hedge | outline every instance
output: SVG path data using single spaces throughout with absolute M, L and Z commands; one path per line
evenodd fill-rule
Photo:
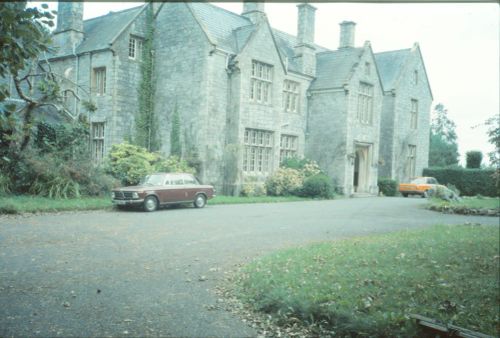
M 384 196 L 394 196 L 397 194 L 398 190 L 398 185 L 397 181 L 390 178 L 383 177 L 378 179 L 378 183 L 379 191 L 382 192 Z
M 499 184 L 494 177 L 495 169 L 475 169 L 453 168 L 426 168 L 423 172 L 423 176 L 428 176 L 436 178 L 439 183 L 443 185 L 452 184 L 460 191 L 461 195 L 470 196 L 480 195 L 493 197 L 500 196 L 500 188 Z

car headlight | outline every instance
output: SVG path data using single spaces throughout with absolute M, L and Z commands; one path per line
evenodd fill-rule
M 139 194 L 137 192 L 133 192 L 132 194 L 132 198 L 137 199 L 139 198 Z
M 115 197 L 115 192 L 111 192 L 111 196 L 113 200 Z

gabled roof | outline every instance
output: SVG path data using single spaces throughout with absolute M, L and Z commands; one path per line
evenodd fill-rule
M 211 4 L 199 2 L 193 2 L 188 4 L 197 20 L 201 25 L 211 42 L 216 44 L 223 49 L 232 52 L 236 53 L 237 49 L 241 50 L 242 46 L 238 46 L 241 41 L 235 41 L 235 36 L 232 31 L 249 25 L 253 26 L 251 21 L 248 18 L 215 6 Z M 239 37 L 249 39 L 248 26 L 245 33 Z
M 360 47 L 361 48 L 343 48 L 333 51 L 324 52 L 317 54 L 316 71 L 316 78 L 311 85 L 310 90 L 341 88 L 348 82 L 352 71 L 359 61 L 359 57 L 363 54 L 364 48 Z
M 406 61 L 411 53 L 411 49 L 404 49 L 402 50 L 390 51 L 378 53 L 374 54 L 376 63 L 378 68 L 382 83 L 384 91 L 389 91 L 395 89 L 399 75 L 404 67 Z
M 144 5 L 116 12 L 111 12 L 106 15 L 83 21 L 85 38 L 76 51 L 79 53 L 108 48 L 125 28 L 134 20 L 144 7 Z

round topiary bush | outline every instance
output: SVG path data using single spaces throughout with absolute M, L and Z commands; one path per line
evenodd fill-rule
M 334 194 L 332 185 L 331 180 L 327 175 L 321 174 L 316 174 L 305 179 L 301 190 L 300 191 L 301 196 L 309 197 L 332 198 Z
M 378 182 L 379 191 L 383 193 L 383 195 L 388 196 L 395 196 L 398 190 L 398 185 L 397 181 L 389 178 L 380 178 L 379 177 Z

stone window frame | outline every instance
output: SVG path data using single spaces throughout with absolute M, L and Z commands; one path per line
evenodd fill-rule
M 93 68 L 93 80 L 92 87 L 94 91 L 97 96 L 102 96 L 106 94 L 106 67 L 95 67 L 97 68 Z
M 92 157 L 95 163 L 101 163 L 104 157 L 104 151 L 105 129 L 105 122 L 91 122 L 92 150 Z
M 250 91 L 249 96 L 251 101 L 257 103 L 271 105 L 272 103 L 272 93 L 273 71 L 273 66 L 269 64 L 256 60 L 252 60 L 251 68 L 250 85 Z
M 372 125 L 373 121 L 373 100 L 374 86 L 369 83 L 360 81 L 358 89 L 357 114 L 357 119 L 360 123 L 368 125 Z
M 296 81 L 290 80 L 286 79 L 288 80 L 284 80 L 283 89 L 283 108 L 285 112 L 292 113 L 300 113 L 300 83 Z
M 410 179 L 414 178 L 416 175 L 416 157 L 417 147 L 418 146 L 409 144 L 408 147 L 408 158 L 407 156 L 408 174 Z
M 297 135 L 285 134 L 281 134 L 280 139 L 280 163 L 282 163 L 285 159 L 290 158 L 297 157 L 298 155 L 298 147 L 299 139 Z
M 413 72 L 413 83 L 414 85 L 418 85 L 419 77 L 418 70 L 415 69 Z
M 410 118 L 410 128 L 413 129 L 417 129 L 418 127 L 418 100 L 416 99 L 411 99 Z
M 133 60 L 142 61 L 142 53 L 144 45 L 144 39 L 141 38 L 133 35 L 130 35 L 129 39 L 128 54 L 129 59 Z
M 369 76 L 370 74 L 371 76 L 371 64 L 369 62 L 365 62 L 365 75 Z
M 274 137 L 274 132 L 267 130 L 249 128 L 245 128 L 244 137 L 244 145 L 242 169 L 246 173 L 261 173 L 265 174 L 271 172 L 273 167 Z

